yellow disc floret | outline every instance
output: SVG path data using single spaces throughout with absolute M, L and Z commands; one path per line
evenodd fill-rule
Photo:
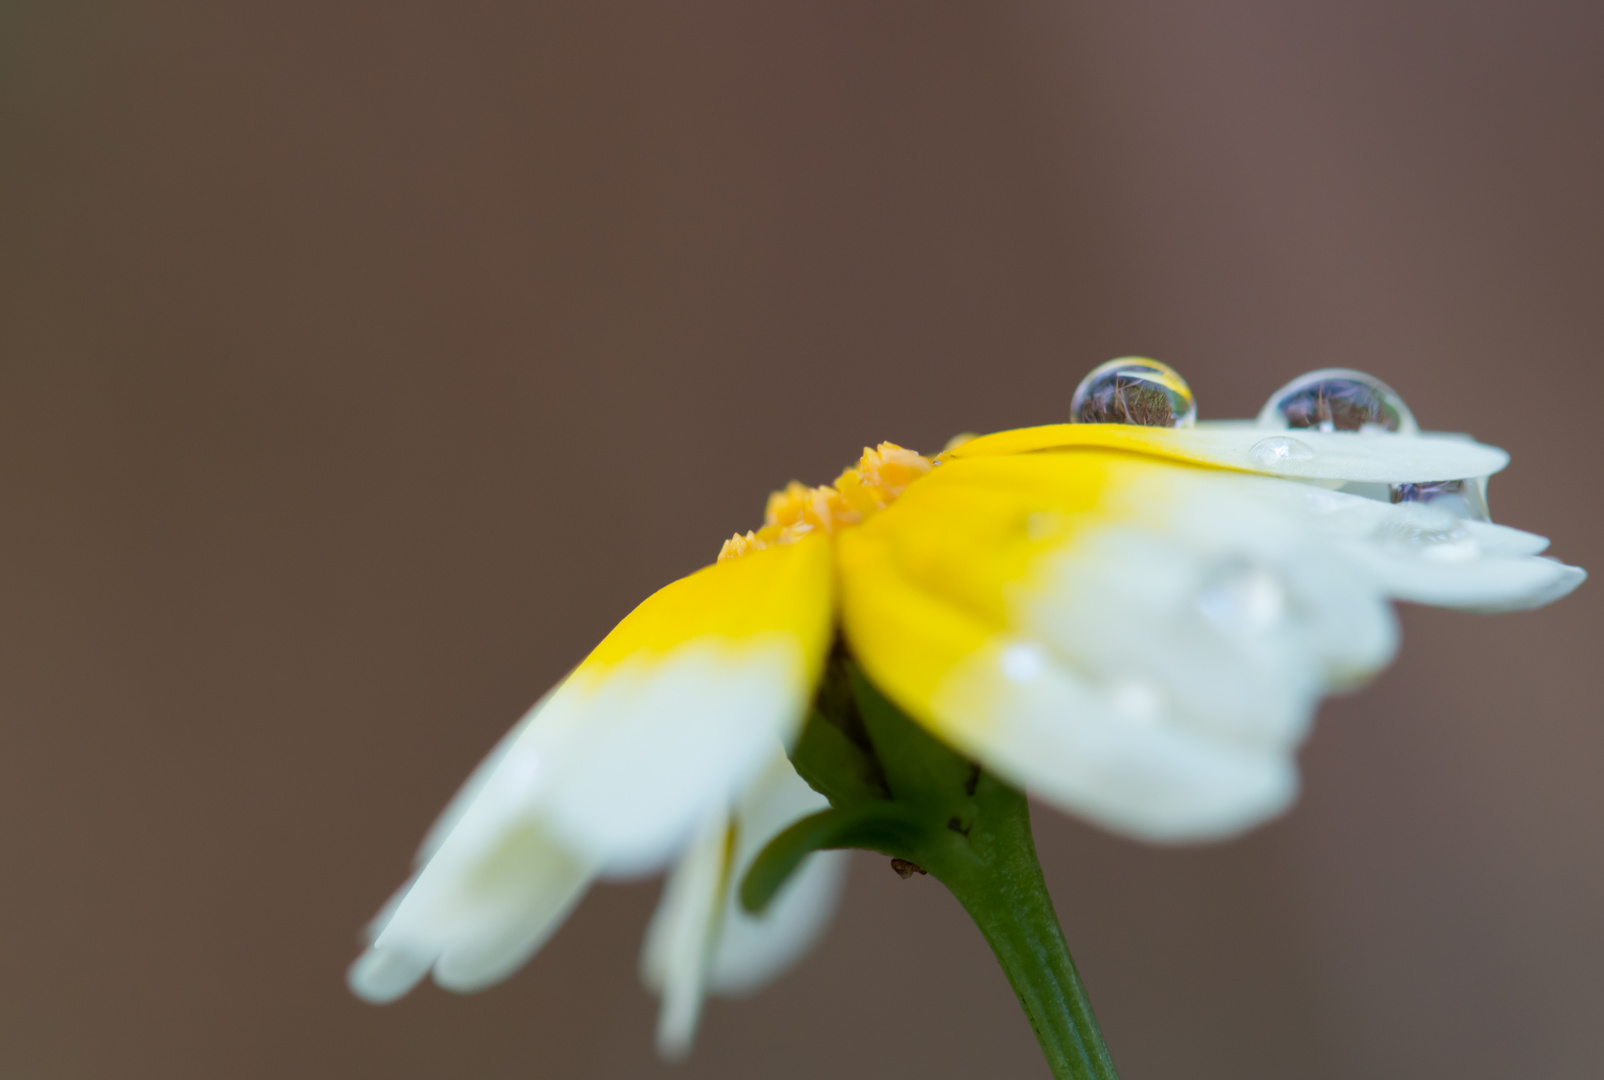
M 718 560 L 734 559 L 749 552 L 793 543 L 816 530 L 830 535 L 840 528 L 857 524 L 887 507 L 913 482 L 930 471 L 933 463 L 922 455 L 889 442 L 883 442 L 873 449 L 865 448 L 856 468 L 846 468 L 833 485 L 811 487 L 795 482 L 769 496 L 763 528 L 736 535 L 724 543 Z

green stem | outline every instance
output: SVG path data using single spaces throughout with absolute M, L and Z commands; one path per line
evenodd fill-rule
M 1036 855 L 1025 795 L 980 768 L 926 731 L 880 693 L 848 657 L 839 654 L 829 667 L 812 717 L 790 757 L 802 778 L 828 798 L 833 807 L 797 822 L 772 840 L 751 865 L 741 886 L 741 901 L 751 912 L 761 911 L 809 852 L 822 848 L 864 847 L 903 860 L 933 875 L 953 893 L 985 936 L 1021 1003 L 1057 1080 L 1118 1080 L 1116 1072 L 1062 934 Z
M 986 938 L 1017 995 L 1055 1078 L 1066 1080 L 1117 1080 L 1117 1075 L 1088 998 L 1065 942 L 1035 853 L 1026 800 L 1019 792 L 984 776 L 976 797 L 982 808 L 963 844 L 940 844 L 944 851 L 925 851 L 926 868 L 954 894 Z

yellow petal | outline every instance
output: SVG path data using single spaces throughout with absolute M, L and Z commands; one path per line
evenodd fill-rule
M 648 871 L 672 856 L 710 812 L 727 805 L 762 768 L 775 745 L 792 739 L 803 720 L 830 644 L 833 627 L 833 575 L 830 538 L 819 534 L 717 563 L 655 592 L 622 621 L 514 735 L 507 754 L 530 764 L 528 801 L 567 843 L 600 859 L 608 872 Z
M 1270 494 L 1282 481 L 1184 466 L 1104 448 L 948 460 L 879 516 L 838 537 L 843 627 L 853 651 L 873 680 L 917 721 L 1003 776 L 1115 830 L 1155 839 L 1194 839 L 1230 834 L 1284 808 L 1296 790 L 1292 755 L 1317 698 L 1340 674 L 1349 680 L 1384 663 L 1392 648 L 1392 620 L 1377 586 L 1325 547 L 1301 510 Z
M 737 644 L 756 636 L 780 633 L 796 643 L 803 664 L 798 673 L 811 683 L 818 677 L 829 643 L 833 602 L 829 540 L 823 536 L 806 536 L 797 543 L 754 551 L 741 558 L 710 565 L 659 590 L 640 604 L 606 636 L 574 673 L 592 679 L 624 661 L 660 656 L 695 640 L 714 640 Z
M 433 968 L 437 981 L 452 989 L 475 989 L 506 976 L 539 948 L 598 874 L 649 871 L 683 851 L 708 820 L 721 820 L 801 724 L 831 640 L 833 577 L 830 541 L 821 535 L 707 567 L 656 592 L 624 619 L 574 672 L 526 715 L 471 777 L 425 839 L 416 875 L 375 923 L 373 945 L 350 970 L 355 992 L 374 1001 L 397 998 Z M 695 1015 L 683 994 L 672 1030 L 686 1032 Z
M 1009 625 L 1008 590 L 1025 580 L 1037 555 L 1066 541 L 1078 514 L 1084 521 L 1116 479 L 1112 471 L 1133 461 L 1125 456 L 1087 451 L 1071 455 L 996 457 L 951 461 L 911 487 L 892 508 L 861 526 L 844 532 L 838 540 L 843 627 L 854 653 L 883 691 L 959 746 L 973 742 L 932 712 L 932 699 L 944 679 L 967 657 L 980 651 Z

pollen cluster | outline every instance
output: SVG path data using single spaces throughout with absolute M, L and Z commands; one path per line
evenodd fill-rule
M 931 459 L 887 441 L 872 449 L 865 448 L 856 467 L 845 469 L 832 485 L 810 487 L 794 481 L 768 498 L 764 526 L 743 535 L 737 533 L 724 543 L 719 555 L 719 561 L 736 558 L 749 552 L 792 543 L 818 529 L 829 535 L 841 527 L 857 524 L 890 505 L 909 484 L 932 469 Z

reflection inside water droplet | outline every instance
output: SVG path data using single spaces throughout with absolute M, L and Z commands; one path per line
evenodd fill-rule
M 1249 448 L 1249 456 L 1257 464 L 1264 467 L 1272 467 L 1311 460 L 1316 456 L 1314 450 L 1302 441 L 1288 436 L 1272 436 L 1259 441 Z
M 1310 428 L 1322 431 L 1383 431 L 1414 435 L 1419 429 L 1410 411 L 1398 394 L 1375 377 L 1355 370 L 1334 368 L 1310 372 L 1292 381 L 1272 395 L 1258 416 L 1260 426 L 1295 429 Z
M 1071 421 L 1085 423 L 1112 423 L 1175 428 L 1192 427 L 1196 418 L 1195 399 L 1185 381 L 1169 366 L 1150 359 L 1132 357 L 1112 360 L 1098 366 L 1081 381 L 1071 400 Z
M 1459 480 L 1396 484 L 1389 488 L 1390 500 L 1394 504 L 1410 502 L 1429 504 L 1432 508 L 1444 511 L 1464 520 L 1491 521 L 1485 494 L 1485 482 L 1473 479 Z

